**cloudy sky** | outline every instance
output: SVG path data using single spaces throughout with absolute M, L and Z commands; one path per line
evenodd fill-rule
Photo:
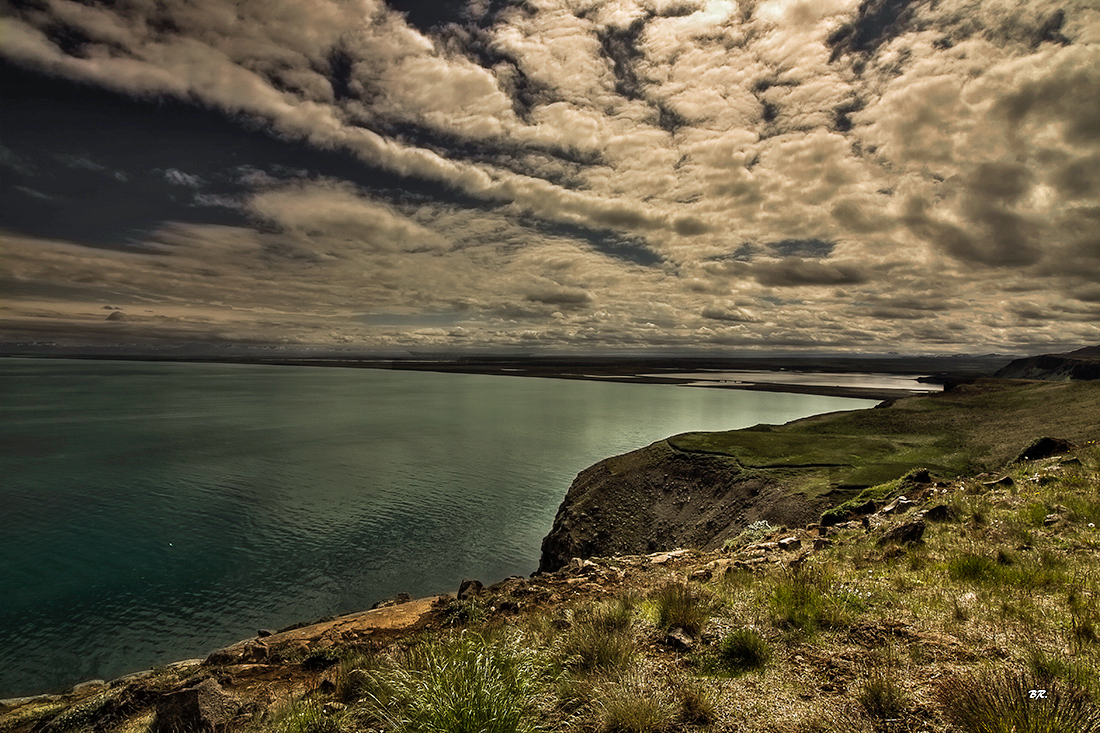
M 1100 6 L 1092 0 L 490 0 L 0 0 L 0 337 L 6 340 L 211 341 L 343 345 L 367 349 L 756 349 L 892 351 L 1051 351 L 1100 341 Z

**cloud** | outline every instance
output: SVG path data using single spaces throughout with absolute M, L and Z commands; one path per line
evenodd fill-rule
M 5 269 L 45 288 L 77 273 L 113 293 L 146 293 L 159 303 L 196 304 L 234 303 L 233 333 L 271 328 L 258 314 L 269 308 L 294 338 L 318 337 L 371 343 L 481 343 L 725 345 L 870 348 L 875 344 L 1029 344 L 1096 335 L 1091 286 L 1100 275 L 1100 12 L 1087 0 L 1019 4 L 997 0 L 932 3 L 874 0 L 724 2 L 720 0 L 539 0 L 521 5 L 478 2 L 425 32 L 378 0 L 119 2 L 109 6 L 45 0 L 11 9 L 0 54 L 6 61 L 138 98 L 169 97 L 214 109 L 299 147 L 345 157 L 346 174 L 274 170 L 257 161 L 228 161 L 223 172 L 150 161 L 201 210 L 239 210 L 250 220 L 234 227 L 165 222 L 138 235 L 126 256 L 7 234 Z M 447 324 L 407 330 L 362 320 L 363 313 L 460 313 L 461 332 Z M 22 176 L 15 194 L 35 204 L 37 159 L 13 148 L 0 150 L 0 164 Z M 95 161 L 77 156 L 58 163 L 92 172 Z
M 173 168 L 170 168 L 164 171 L 164 179 L 173 185 L 197 189 L 202 187 L 204 183 L 200 176 L 186 173 Z

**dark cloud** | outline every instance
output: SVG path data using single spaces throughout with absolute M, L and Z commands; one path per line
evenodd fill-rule
M 828 43 L 832 50 L 831 60 L 835 61 L 845 54 L 861 54 L 872 53 L 881 46 L 904 32 L 908 23 L 912 20 L 916 8 L 923 0 L 862 0 L 854 19 L 838 28 L 829 36 Z
M 865 268 L 853 263 L 837 263 L 788 257 L 774 262 L 764 261 L 753 263 L 750 270 L 753 276 L 760 284 L 771 287 L 784 287 L 858 284 L 868 282 L 871 277 Z

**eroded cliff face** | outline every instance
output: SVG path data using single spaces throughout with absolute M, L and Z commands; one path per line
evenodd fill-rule
M 763 519 L 777 525 L 793 526 L 815 521 L 822 509 L 822 502 L 791 494 L 774 479 L 743 468 L 731 457 L 682 453 L 663 440 L 641 449 L 602 461 L 581 472 L 574 480 L 556 516 L 552 530 L 543 540 L 539 572 L 551 572 L 565 565 L 571 558 L 639 554 L 684 547 L 714 549 L 755 521 Z
M 1050 354 L 1014 360 L 996 373 L 995 377 L 1011 379 L 1030 379 L 1064 381 L 1100 379 L 1100 346 L 1093 346 L 1062 354 Z

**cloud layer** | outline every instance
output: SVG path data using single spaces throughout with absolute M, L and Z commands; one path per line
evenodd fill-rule
M 0 238 L 0 277 L 14 286 L 7 316 L 25 332 L 104 318 L 103 304 L 143 303 L 133 318 L 116 323 L 127 338 L 140 338 L 143 328 L 178 329 L 179 337 L 410 347 L 484 348 L 538 344 L 550 348 L 799 348 L 891 350 L 1047 349 L 1098 340 L 1100 325 L 1100 11 L 1093 2 L 806 0 L 532 0 L 519 4 L 470 2 L 460 20 L 416 27 L 379 0 L 288 0 L 83 3 L 41 0 L 2 4 L 6 62 L 112 91 L 121 99 L 171 100 L 206 108 L 293 146 L 352 160 L 362 175 L 263 163 L 189 171 L 175 158 L 143 162 L 169 196 L 196 216 L 162 221 L 113 246 L 8 229 Z M 0 166 L 19 180 L 6 196 L 59 197 L 19 150 L 2 149 Z M 81 155 L 53 163 L 125 185 L 142 175 Z

